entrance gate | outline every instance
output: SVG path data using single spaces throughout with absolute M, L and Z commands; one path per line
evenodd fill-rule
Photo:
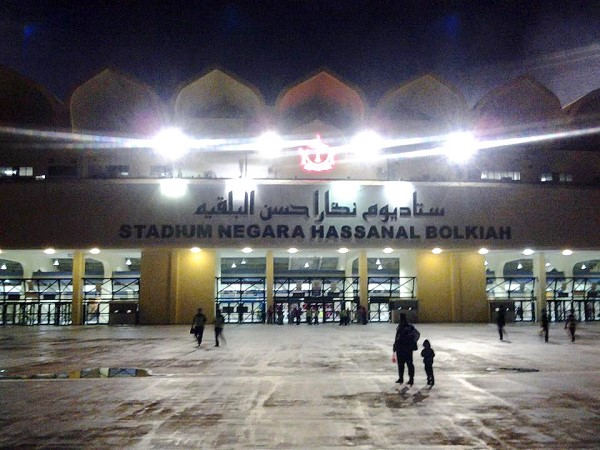
M 224 317 L 226 323 L 264 323 L 266 315 L 265 277 L 216 277 L 217 291 L 215 306 L 220 309 Z

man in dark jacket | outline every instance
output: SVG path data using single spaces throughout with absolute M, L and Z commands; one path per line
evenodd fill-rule
M 408 384 L 413 386 L 414 380 L 414 376 L 413 351 L 417 349 L 417 342 L 420 336 L 418 332 L 413 325 L 409 324 L 405 314 L 400 314 L 400 322 L 397 328 L 393 348 L 396 355 L 399 377 L 396 383 L 404 383 L 404 366 L 407 365 L 409 379 Z
M 204 328 L 207 319 L 203 312 L 202 308 L 198 308 L 197 313 L 194 315 L 192 327 L 193 333 L 197 340 L 199 346 L 201 345 L 203 336 Z

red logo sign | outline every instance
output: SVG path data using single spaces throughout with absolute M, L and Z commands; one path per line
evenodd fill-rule
M 312 172 L 321 172 L 331 170 L 335 163 L 334 157 L 335 153 L 329 146 L 322 142 L 320 137 L 318 134 L 317 137 L 313 144 L 299 149 L 301 157 L 301 165 L 304 170 Z

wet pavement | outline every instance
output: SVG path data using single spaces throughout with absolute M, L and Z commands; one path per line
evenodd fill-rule
M 415 351 L 416 377 L 414 387 L 396 385 L 397 371 L 390 354 L 395 324 L 379 324 L 340 326 L 330 324 L 314 326 L 226 325 L 226 345 L 214 347 L 212 326 L 207 328 L 203 345 L 197 348 L 187 326 L 0 327 L 0 447 L 60 449 L 103 448 L 302 449 L 351 447 L 369 449 L 600 449 L 600 323 L 581 325 L 574 345 L 558 323 L 551 328 L 549 344 L 541 341 L 534 324 L 508 326 L 508 340 L 499 342 L 494 325 L 417 324 L 422 339 L 429 339 L 436 354 L 434 365 L 436 385 L 428 388 L 421 358 Z

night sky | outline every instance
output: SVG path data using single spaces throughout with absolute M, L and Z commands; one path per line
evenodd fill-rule
M 600 87 L 600 1 L 533 0 L 495 1 L 362 0 L 259 1 L 187 1 L 81 0 L 77 1 L 1 0 L 0 5 L 0 62 L 40 83 L 61 99 L 66 100 L 74 88 L 106 67 L 118 69 L 147 83 L 165 99 L 169 99 L 179 87 L 213 67 L 222 67 L 258 87 L 269 104 L 285 88 L 321 68 L 328 68 L 343 79 L 359 87 L 373 105 L 388 89 L 431 71 L 457 85 L 472 104 L 486 92 L 518 75 L 529 73 L 552 89 L 564 104 Z

